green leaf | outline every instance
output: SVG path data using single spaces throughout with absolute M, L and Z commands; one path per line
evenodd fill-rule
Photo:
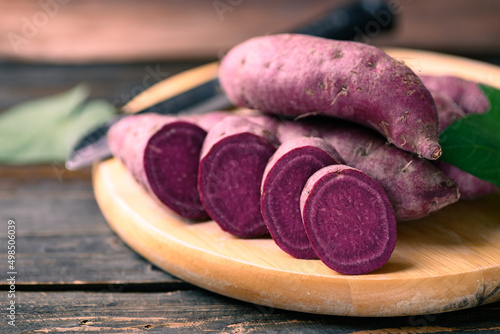
M 500 187 L 500 90 L 494 88 L 489 86 L 479 85 L 490 101 L 491 108 L 486 114 L 472 114 L 456 121 L 443 131 L 440 137 L 440 141 L 443 151 L 441 159 L 479 178 L 495 184 Z
M 114 113 L 113 107 L 107 102 L 98 100 L 86 102 L 90 90 L 84 85 L 80 85 L 64 93 L 19 104 L 0 114 L 0 163 L 9 164 L 22 164 L 43 163 L 64 162 L 70 149 L 78 138 L 84 133 L 93 127 L 109 119 Z

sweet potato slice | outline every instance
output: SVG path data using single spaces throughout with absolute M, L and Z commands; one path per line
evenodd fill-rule
M 260 208 L 260 189 L 262 176 L 267 163 L 279 145 L 277 138 L 266 128 L 244 117 L 230 116 L 219 122 L 209 131 L 203 146 L 199 167 L 198 184 L 201 200 L 210 217 L 224 230 L 238 237 L 247 238 L 260 236 L 269 233 L 263 220 Z
M 320 138 L 300 137 L 285 142 L 281 145 L 269 161 L 263 176 L 261 202 L 262 214 L 267 227 L 273 239 L 282 250 L 296 258 L 307 259 L 318 258 L 307 236 L 300 212 L 300 195 L 308 178 L 318 170 L 326 166 L 344 162 L 333 147 Z
M 380 185 L 361 171 L 344 165 L 332 165 L 319 170 L 309 178 L 303 190 L 300 201 L 301 209 L 304 225 L 310 240 L 319 258 L 330 268 L 340 273 L 355 275 L 368 273 L 380 268 L 388 261 L 395 247 L 397 233 L 396 228 L 396 222 L 393 209 L 384 191 Z
M 108 134 L 108 141 L 113 155 L 121 160 L 142 187 L 161 203 L 182 217 L 193 219 L 207 219 L 208 215 L 201 204 L 197 190 L 197 178 L 198 164 L 201 148 L 207 132 L 195 124 L 175 117 L 152 114 L 130 116 L 113 125 Z

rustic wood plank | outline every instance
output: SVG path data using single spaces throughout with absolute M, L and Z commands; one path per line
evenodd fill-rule
M 183 282 L 157 268 L 139 256 L 131 250 L 116 236 L 108 231 L 102 235 L 54 236 L 21 236 L 16 239 L 16 258 L 17 276 L 16 280 L 18 284 L 33 285 L 30 289 L 43 290 L 38 285 L 43 285 L 49 290 L 59 288 L 55 287 L 48 287 L 48 285 L 64 285 L 66 289 L 79 289 L 79 286 L 85 285 L 88 290 L 93 285 L 111 284 L 115 285 L 129 285 L 151 283 L 173 283 L 177 284 Z M 0 255 L 0 272 L 8 272 L 6 253 Z M 8 238 L 0 238 L 0 243 L 6 244 Z M 8 282 L 0 280 L 0 286 L 6 286 Z
M 192 333 L 196 332 L 223 333 L 289 333 L 293 332 L 304 333 L 398 333 L 402 332 L 421 333 L 452 332 L 457 333 L 480 332 L 493 332 L 500 329 L 500 307 L 499 303 L 470 310 L 438 314 L 390 318 L 366 318 L 327 316 L 292 312 L 245 303 L 197 289 L 183 291 L 174 291 L 166 293 L 125 293 L 51 292 L 20 292 L 16 294 L 17 304 L 16 332 L 50 333 L 97 331 L 109 333 L 137 332 L 160 333 Z M 4 333 L 11 328 L 3 318 L 0 324 L 0 332 Z M 0 299 L 3 306 L 7 301 L 6 294 L 1 294 Z
M 74 172 L 65 170 L 59 165 L 43 165 L 39 166 L 0 166 L 0 244 L 7 245 L 7 221 L 12 218 L 16 223 L 16 249 L 17 283 L 28 285 L 44 284 L 49 285 L 100 285 L 104 284 L 127 285 L 150 283 L 170 283 L 177 286 L 181 281 L 151 265 L 126 246 L 110 229 L 96 203 L 90 179 L 90 169 Z M 1 252 L 0 257 L 0 272 L 7 272 L 7 252 Z M 0 286 L 7 286 L 7 281 L 0 281 Z
M 172 59 L 215 59 L 237 43 L 252 36 L 290 30 L 313 19 L 329 8 L 343 4 L 344 0 L 287 0 L 230 1 L 226 0 L 210 1 L 195 0 L 183 1 L 166 1 L 144 0 L 139 4 L 134 1 L 43 1 L 57 4 L 51 8 L 41 7 L 38 0 L 4 1 L 0 2 L 0 35 L 4 36 L 0 41 L 0 58 L 56 62 L 142 61 L 152 61 Z M 397 0 L 391 2 L 401 17 L 394 33 L 384 37 L 378 33 L 377 25 L 382 18 L 375 18 L 370 27 L 359 27 L 373 44 L 421 48 L 468 55 L 491 54 L 499 55 L 500 41 L 496 35 L 500 28 L 498 17 L 500 2 L 493 0 L 470 1 L 466 0 L 419 1 Z M 222 4 L 222 9 L 217 10 L 215 4 Z
M 59 65 L 35 64 L 0 62 L 0 71 L 2 80 L 0 80 L 0 111 L 4 110 L 13 105 L 27 100 L 59 93 L 69 89 L 81 83 L 85 83 L 89 86 L 92 98 L 104 98 L 115 106 L 120 107 L 126 103 L 134 96 L 160 81 L 171 76 L 204 63 L 203 61 L 193 62 L 174 62 L 176 63 L 157 62 L 128 64 L 117 64 Z
M 1 166 L 0 171 L 0 220 L 4 227 L 8 219 L 15 219 L 17 229 L 17 237 L 28 236 L 103 235 L 110 235 L 111 233 L 95 201 L 92 187 L 89 180 L 90 176 L 89 171 L 70 172 L 66 170 L 59 164 L 42 166 L 25 166 L 15 167 Z M 6 236 L 7 230 L 3 228 L 0 232 L 0 236 Z

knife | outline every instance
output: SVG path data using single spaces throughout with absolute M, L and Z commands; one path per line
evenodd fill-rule
M 394 25 L 394 10 L 386 1 L 376 0 L 359 0 L 334 9 L 319 19 L 303 27 L 295 29 L 291 32 L 339 40 L 352 40 L 374 34 L 373 27 L 379 32 L 391 29 Z M 233 106 L 220 88 L 218 79 L 215 78 L 186 91 L 138 112 L 137 114 L 149 113 L 170 114 L 189 114 L 202 113 L 217 110 L 224 110 Z M 70 170 L 76 170 L 90 165 L 95 161 L 101 160 L 112 156 L 107 141 L 107 132 L 112 125 L 128 115 L 122 113 L 105 123 L 98 126 L 87 133 L 78 141 L 71 150 L 66 161 L 65 167 Z

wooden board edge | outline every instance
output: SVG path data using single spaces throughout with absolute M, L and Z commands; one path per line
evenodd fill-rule
M 203 250 L 167 235 L 142 218 L 138 208 L 141 204 L 116 192 L 111 176 L 127 179 L 127 188 L 130 193 L 140 192 L 149 205 L 156 205 L 138 185 L 133 186 L 129 184 L 131 177 L 120 162 L 115 160 L 109 160 L 98 165 L 94 170 L 94 182 L 96 198 L 105 217 L 114 231 L 133 249 L 149 261 L 173 275 L 202 288 L 219 294 L 260 305 L 308 313 L 347 316 L 403 316 L 446 312 L 468 308 L 500 300 L 500 291 L 491 287 L 500 285 L 500 267 L 490 269 L 484 272 L 456 273 L 446 276 L 420 278 L 411 282 L 401 279 L 379 279 L 374 276 L 364 276 L 362 283 L 358 277 L 347 276 L 343 277 L 336 276 L 306 275 L 253 266 L 243 262 L 215 254 L 208 254 Z M 176 219 L 167 212 L 163 218 L 167 220 Z M 130 206 L 133 201 L 136 205 L 135 209 Z

